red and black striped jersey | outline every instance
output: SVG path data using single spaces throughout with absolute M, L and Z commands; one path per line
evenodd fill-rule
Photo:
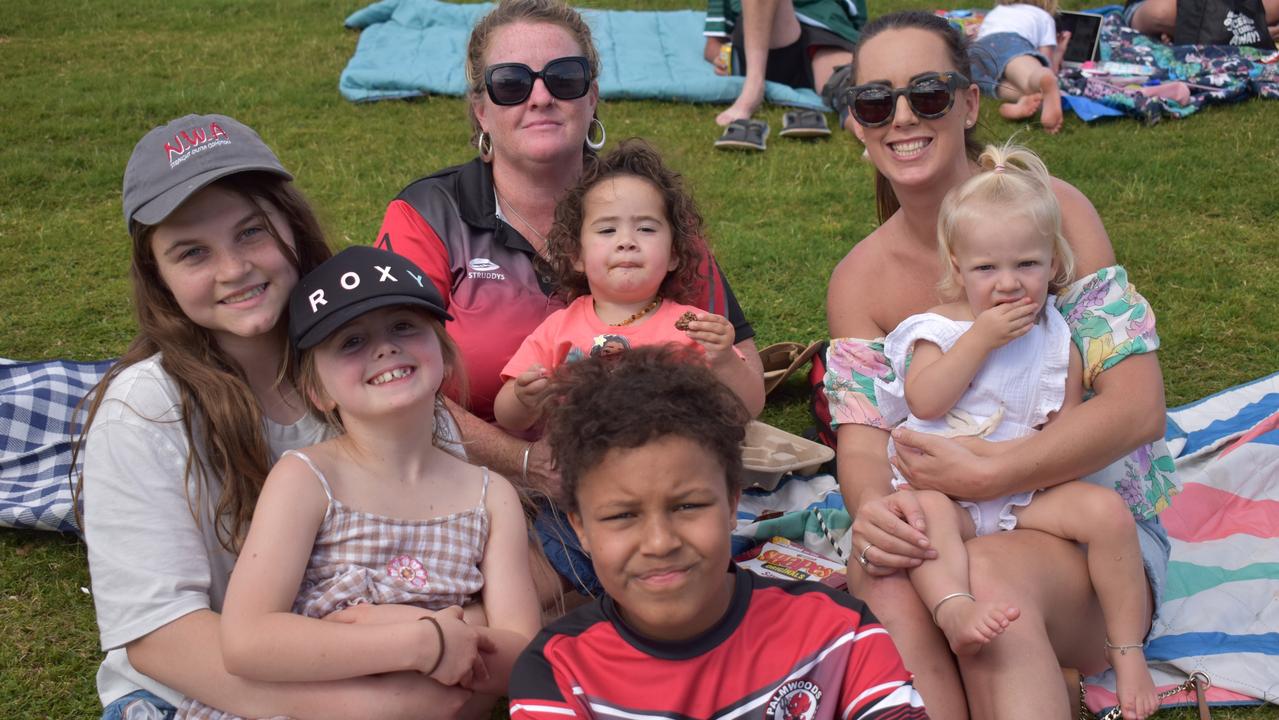
M 519 659 L 513 671 L 509 694 L 511 720 L 562 720 L 572 718 L 681 720 L 694 718 L 760 720 L 911 720 L 928 716 L 890 636 L 858 599 L 817 583 L 760 578 L 746 571 L 736 571 L 734 595 L 725 617 L 702 635 L 681 643 L 658 642 L 639 636 L 624 623 L 614 602 L 607 597 L 579 609 L 544 629 Z

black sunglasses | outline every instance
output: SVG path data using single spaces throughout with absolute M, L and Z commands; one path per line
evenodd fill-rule
M 855 86 L 845 91 L 844 100 L 857 122 L 864 127 L 872 128 L 882 126 L 891 121 L 895 114 L 898 96 L 905 95 L 913 113 L 922 119 L 937 119 L 947 114 L 953 106 L 956 88 L 967 88 L 972 82 L 962 74 L 957 72 L 927 73 L 912 78 L 904 88 L 893 88 L 885 83 L 878 82 Z
M 485 71 L 484 78 L 488 95 L 495 105 L 508 106 L 521 104 L 530 96 L 536 79 L 541 78 L 550 94 L 558 99 L 571 100 L 583 97 L 590 89 L 591 77 L 589 61 L 581 55 L 552 59 L 538 72 L 521 63 L 501 63 L 489 66 Z

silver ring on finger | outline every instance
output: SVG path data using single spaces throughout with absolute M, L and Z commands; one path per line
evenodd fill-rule
M 869 561 L 866 556 L 867 552 L 874 546 L 870 543 L 866 543 L 868 544 L 862 549 L 857 558 L 860 565 L 864 568 L 868 568 L 871 563 Z

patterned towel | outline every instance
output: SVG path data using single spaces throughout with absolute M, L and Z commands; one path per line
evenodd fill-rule
M 1063 68 L 1060 74 L 1060 83 L 1065 93 L 1093 100 L 1152 124 L 1166 117 L 1180 118 L 1192 114 L 1207 104 L 1236 102 L 1255 96 L 1268 99 L 1279 99 L 1279 65 L 1260 62 L 1269 53 L 1255 48 L 1224 45 L 1167 45 L 1123 25 L 1118 14 L 1110 14 L 1103 20 L 1099 52 L 1099 60 L 1152 66 L 1155 70 L 1153 77 L 1165 82 L 1182 81 L 1190 84 L 1191 96 L 1186 105 L 1167 98 L 1144 96 L 1137 87 L 1118 84 L 1099 77 L 1086 77 L 1079 68 Z
M 1117 115 L 1129 115 L 1152 125 L 1167 117 L 1180 118 L 1194 113 L 1207 104 L 1238 102 L 1253 96 L 1268 99 L 1279 99 L 1279 63 L 1261 62 L 1270 53 L 1256 48 L 1224 45 L 1168 45 L 1123 25 L 1118 4 L 1087 11 L 1104 15 L 1098 49 L 1098 61 L 1135 64 L 1154 67 L 1153 77 L 1161 82 L 1182 81 L 1190 86 L 1190 100 L 1183 104 L 1163 97 L 1146 97 L 1136 85 L 1104 76 L 1088 76 L 1078 67 L 1063 67 L 1058 75 L 1064 102 L 1086 121 Z M 975 34 L 982 18 L 982 11 L 974 10 L 936 11 L 969 34 Z

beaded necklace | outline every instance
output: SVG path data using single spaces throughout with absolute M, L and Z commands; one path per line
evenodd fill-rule
M 608 323 L 610 327 L 618 327 L 630 325 L 648 314 L 659 306 L 662 300 L 659 295 L 654 300 L 639 311 L 635 313 L 628 318 L 620 322 L 614 323 Z

